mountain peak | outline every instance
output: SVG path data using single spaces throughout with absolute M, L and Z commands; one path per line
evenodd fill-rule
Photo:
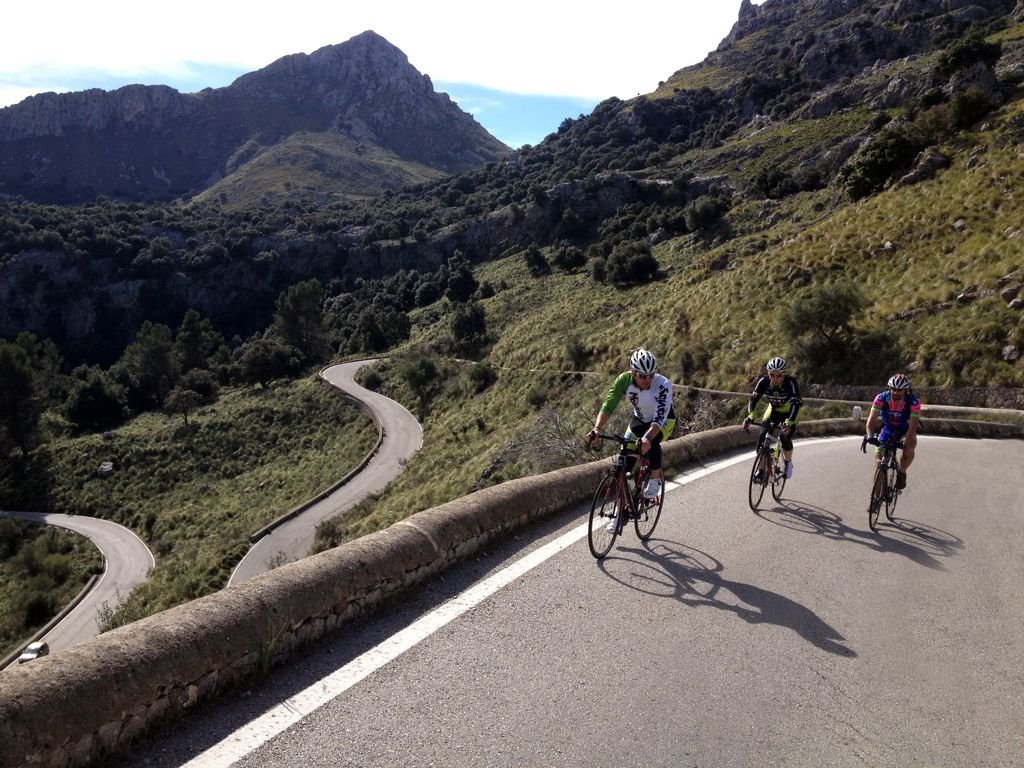
M 166 86 L 130 86 L 110 92 L 99 90 L 36 97 L 0 111 L 0 148 L 18 141 L 19 145 L 0 165 L 0 192 L 48 201 L 71 202 L 91 199 L 98 194 L 131 199 L 163 199 L 195 195 L 232 173 L 264 151 L 283 145 L 292 136 L 325 135 L 330 146 L 367 144 L 418 167 L 412 175 L 389 171 L 389 188 L 421 178 L 423 173 L 445 175 L 473 168 L 506 155 L 510 150 L 443 94 L 435 92 L 429 78 L 416 70 L 402 51 L 370 29 L 342 43 L 323 47 L 311 53 L 290 54 L 238 78 L 229 86 L 184 95 Z M 380 190 L 337 190 L 337 194 L 363 195 Z
M 409 63 L 407 56 L 399 49 L 375 32 L 367 30 L 342 43 L 324 46 L 309 54 L 301 53 L 289 54 L 256 71 L 239 77 L 232 85 L 244 88 L 252 84 L 280 78 L 287 81 L 295 77 L 325 77 L 331 81 L 350 79 L 362 81 L 381 75 L 391 78 L 418 80 L 424 78 Z

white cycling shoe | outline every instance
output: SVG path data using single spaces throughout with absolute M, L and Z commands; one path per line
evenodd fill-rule
M 651 478 L 647 482 L 644 489 L 643 494 L 646 499 L 655 499 L 661 494 L 661 481 L 655 478 Z

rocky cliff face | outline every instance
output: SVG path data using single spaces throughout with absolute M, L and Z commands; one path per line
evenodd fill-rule
M 899 0 L 882 3 L 851 0 L 769 0 L 758 7 L 748 0 L 743 0 L 738 20 L 729 34 L 718 47 L 719 52 L 734 49 L 739 41 L 761 33 L 775 32 L 779 36 L 771 40 L 777 46 L 785 46 L 794 59 L 802 78 L 823 81 L 847 74 L 853 74 L 879 60 L 891 61 L 924 49 L 937 37 L 950 32 L 953 26 L 978 23 L 996 14 L 1007 14 L 1020 4 L 1019 0 Z
M 194 96 L 182 94 L 166 86 L 129 85 L 111 92 L 94 89 L 66 94 L 45 93 L 30 97 L 16 106 L 0 109 L 0 142 L 11 142 L 24 139 L 66 136 L 81 131 L 101 131 L 111 128 L 130 126 L 135 128 L 158 127 L 166 122 L 195 113 L 201 102 Z
M 887 109 L 899 106 L 947 84 L 945 78 L 928 67 L 899 67 L 900 61 L 906 62 L 949 44 L 970 29 L 982 27 L 992 19 L 1020 8 L 1022 0 L 897 0 L 883 3 L 866 0 L 768 0 L 760 5 L 744 0 L 736 24 L 707 61 L 717 66 L 725 66 L 735 78 L 730 92 L 735 101 L 745 103 L 746 81 L 757 78 L 783 83 L 782 88 L 801 95 L 793 97 L 793 115 L 819 118 L 856 105 L 866 105 L 874 109 Z M 995 104 L 1002 101 L 995 80 L 984 78 L 976 83 Z M 1015 43 L 1007 43 L 1004 68 L 1014 68 Z M 755 117 L 757 105 L 753 100 L 740 116 L 746 121 Z
M 443 94 L 435 93 L 429 79 L 411 66 L 403 53 L 374 32 L 366 32 L 342 44 L 325 47 L 313 53 L 289 55 L 224 87 L 185 95 L 165 86 L 129 86 L 110 92 L 95 90 L 65 94 L 45 93 L 0 110 L 0 191 L 42 201 L 80 202 L 100 194 L 134 200 L 166 199 L 195 194 L 240 168 L 239 153 L 247 159 L 297 133 L 333 132 L 376 145 L 408 162 L 423 164 L 447 175 L 502 157 L 510 151 Z

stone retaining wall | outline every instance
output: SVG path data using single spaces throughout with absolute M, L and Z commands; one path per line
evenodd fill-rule
M 994 388 L 972 387 L 957 388 L 943 387 L 913 387 L 923 404 L 958 406 L 966 408 L 994 408 L 1024 410 L 1024 389 L 1016 388 Z M 862 401 L 870 404 L 876 394 L 884 389 L 884 381 L 876 387 L 855 386 L 801 384 L 801 393 L 804 397 L 823 399 L 849 401 Z
M 376 608 L 382 601 L 464 559 L 510 531 L 587 499 L 608 463 L 606 459 L 504 483 L 416 514 L 386 529 L 253 578 L 219 592 L 125 626 L 27 664 L 0 673 L 0 766 L 93 766 L 112 753 L 128 751 L 134 739 L 155 726 L 179 718 L 197 703 L 215 697 L 287 660 L 295 651 Z M 754 443 L 758 430 L 745 433 L 736 425 L 670 440 L 663 445 L 666 468 L 678 469 L 695 460 Z M 927 419 L 926 433 L 978 437 L 1024 437 L 1024 426 Z M 845 418 L 801 423 L 800 435 L 862 434 L 863 423 Z

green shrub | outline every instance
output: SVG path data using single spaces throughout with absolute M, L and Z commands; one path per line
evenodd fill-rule
M 898 360 L 898 351 L 890 334 L 883 331 L 855 331 L 853 321 L 867 306 L 867 299 L 855 284 L 843 282 L 828 282 L 815 285 L 805 293 L 797 295 L 780 310 L 779 321 L 783 336 L 796 340 L 796 357 L 804 374 L 814 381 L 822 383 L 869 383 L 881 377 Z
M 34 627 L 42 625 L 52 617 L 55 613 L 54 604 L 53 599 L 49 593 L 43 592 L 34 592 L 25 604 L 24 609 L 24 629 L 29 630 Z
M 399 369 L 399 375 L 417 398 L 421 415 L 424 414 L 431 398 L 435 395 L 441 383 L 441 374 L 434 360 L 427 358 L 416 359 L 403 361 Z
M 368 370 L 359 377 L 361 385 L 365 388 L 374 391 L 378 391 L 383 383 L 383 379 L 379 373 L 375 370 L 372 369 Z
M 526 263 L 529 274 L 534 277 L 540 277 L 551 273 L 551 267 L 538 246 L 532 244 L 524 253 L 524 259 Z
M 479 393 L 483 391 L 497 380 L 497 374 L 493 367 L 485 363 L 472 366 L 469 370 L 468 376 L 473 385 L 474 392 Z
M 777 167 L 763 170 L 754 177 L 753 182 L 754 186 L 764 194 L 766 198 L 779 199 L 790 195 L 799 191 L 799 186 L 791 174 Z
M 964 91 L 956 94 L 953 98 L 951 104 L 951 113 L 954 124 L 959 128 L 968 128 L 977 122 L 991 111 L 993 104 L 989 97 L 981 88 L 972 87 Z
M 457 349 L 467 354 L 474 354 L 486 344 L 488 340 L 486 314 L 481 303 L 474 301 L 455 305 L 451 323 L 451 334 Z
M 62 409 L 63 414 L 79 432 L 96 431 L 115 426 L 123 422 L 128 415 L 123 387 L 114 382 L 99 368 L 88 369 L 85 380 L 78 379 L 74 381 Z
M 539 409 L 544 406 L 547 401 L 548 395 L 546 391 L 539 387 L 535 387 L 528 392 L 527 397 L 528 404 L 535 409 Z
M 686 226 L 692 232 L 708 229 L 718 221 L 728 208 L 727 203 L 719 197 L 710 195 L 703 195 L 690 202 L 685 206 L 684 213 Z
M 572 245 L 562 245 L 557 248 L 552 256 L 552 264 L 556 267 L 566 272 L 572 272 L 583 267 L 586 263 L 586 257 L 584 251 L 579 247 Z
M 614 247 L 606 262 L 607 274 L 606 278 L 609 283 L 620 286 L 626 286 L 651 282 L 657 275 L 659 268 L 659 263 L 652 253 L 650 245 L 643 241 L 631 241 L 620 243 Z
M 590 360 L 590 352 L 577 337 L 571 336 L 566 343 L 566 352 L 569 358 L 573 370 L 585 370 Z
M 971 32 L 950 45 L 939 55 L 938 68 L 941 73 L 949 75 L 958 70 L 966 68 L 979 61 L 990 67 L 994 66 L 1002 54 L 1002 46 L 999 42 L 988 43 L 980 32 Z
M 217 401 L 219 396 L 220 386 L 213 374 L 207 370 L 197 369 L 192 369 L 181 376 L 177 385 L 179 389 L 193 391 L 200 396 L 202 404 L 211 404 Z
M 296 349 L 285 344 L 274 338 L 259 338 L 248 343 L 243 347 L 240 359 L 241 372 L 244 382 L 252 384 L 259 383 L 265 387 L 273 380 L 296 374 L 301 370 L 302 364 L 301 353 Z
M 839 184 L 851 200 L 858 200 L 880 191 L 891 178 L 908 170 L 918 154 L 927 144 L 916 129 L 908 123 L 900 123 L 884 128 L 874 139 L 864 146 L 839 170 Z

